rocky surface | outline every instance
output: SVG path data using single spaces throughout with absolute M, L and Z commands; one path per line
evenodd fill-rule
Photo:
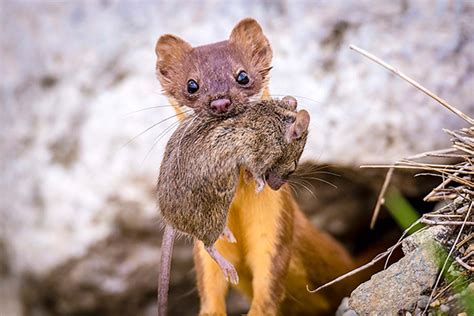
M 405 255 L 402 259 L 395 263 L 385 270 L 373 275 L 370 280 L 362 284 L 352 292 L 349 301 L 349 307 L 357 313 L 363 315 L 367 314 L 394 315 L 404 311 L 411 311 L 418 307 L 424 309 L 428 301 L 428 297 L 422 294 L 432 289 L 443 261 L 446 256 L 444 248 L 440 243 L 446 236 L 448 230 L 444 227 L 440 226 L 435 226 L 426 230 L 416 233 L 405 240 L 403 248 Z
M 472 94 L 474 63 L 473 26 L 470 22 L 474 9 L 471 2 L 436 2 L 394 1 L 375 4 L 371 1 L 299 2 L 274 1 L 270 2 L 223 1 L 133 2 L 96 1 L 56 2 L 0 1 L 0 68 L 2 72 L 0 114 L 0 275 L 14 282 L 20 290 L 25 310 L 32 313 L 63 314 L 98 312 L 111 315 L 126 302 L 136 307 L 136 315 L 152 310 L 154 274 L 152 264 L 159 254 L 159 225 L 153 189 L 164 145 L 175 120 L 171 118 L 128 143 L 133 137 L 159 121 L 173 115 L 154 77 L 154 43 L 161 33 L 176 33 L 196 45 L 225 39 L 234 24 L 243 17 L 252 16 L 260 21 L 273 46 L 274 60 L 270 90 L 275 96 L 291 94 L 297 96 L 301 106 L 309 109 L 312 116 L 312 131 L 304 158 L 356 167 L 361 163 L 388 162 L 426 150 L 446 146 L 441 128 L 458 128 L 462 122 L 420 93 L 383 69 L 348 49 L 349 43 L 357 44 L 396 66 L 466 112 L 474 113 Z M 192 277 L 186 274 L 190 266 L 190 244 L 178 245 L 176 265 L 184 269 L 174 276 L 173 284 L 183 290 L 182 295 L 194 288 Z M 191 314 L 197 309 L 195 291 L 192 302 L 186 305 Z M 239 301 L 233 311 L 239 313 L 246 302 Z M 18 304 L 14 304 L 12 315 L 17 315 Z M 152 106 L 161 107 L 128 114 Z M 84 288 L 95 294 L 92 299 Z

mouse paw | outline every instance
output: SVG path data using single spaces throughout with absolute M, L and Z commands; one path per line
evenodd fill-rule
M 223 232 L 222 233 L 220 237 L 225 240 L 229 242 L 230 243 L 236 243 L 237 241 L 231 230 L 227 227 L 225 227 Z
M 215 261 L 219 266 L 224 274 L 225 278 L 233 284 L 235 285 L 239 283 L 239 280 L 237 272 L 234 266 L 221 255 L 214 246 L 208 246 L 210 247 L 206 247 L 206 249 L 209 254 Z
M 265 185 L 265 181 L 263 177 L 264 176 L 257 176 L 256 178 L 255 176 L 256 187 L 255 189 L 256 193 L 259 193 L 263 191 Z
M 239 283 L 239 279 L 238 274 L 234 266 L 228 262 L 227 263 L 226 261 L 227 265 L 221 266 L 221 268 L 223 272 L 226 279 L 233 284 L 236 285 Z

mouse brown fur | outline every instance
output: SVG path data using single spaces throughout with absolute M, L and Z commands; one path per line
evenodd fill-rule
M 238 180 L 240 167 L 244 167 L 256 178 L 268 177 L 272 174 L 281 179 L 280 187 L 284 182 L 284 178 L 294 171 L 305 145 L 310 114 L 303 110 L 296 114 L 282 106 L 283 101 L 267 100 L 253 106 L 245 108 L 242 113 L 224 120 L 208 117 L 187 118 L 171 137 L 168 143 L 161 166 L 158 184 L 158 198 L 162 215 L 165 221 L 181 231 L 193 236 L 202 241 L 207 246 L 214 244 L 224 230 L 228 209 L 234 195 Z M 296 124 L 298 130 L 294 131 Z M 291 129 L 293 134 L 289 135 Z
M 234 284 L 238 284 L 238 276 L 234 267 L 214 248 L 214 243 L 222 236 L 230 242 L 236 242 L 232 233 L 226 226 L 228 211 L 236 190 L 240 176 L 240 169 L 244 167 L 257 183 L 257 191 L 262 191 L 266 180 L 272 189 L 278 190 L 295 170 L 305 145 L 308 132 L 309 114 L 304 110 L 295 113 L 296 100 L 287 97 L 282 100 L 267 100 L 251 106 L 243 105 L 235 105 L 235 115 L 224 119 L 206 115 L 190 117 L 184 120 L 170 138 L 162 161 L 157 187 L 158 202 L 166 227 L 163 242 L 159 289 L 159 314 L 165 314 L 169 276 L 172 241 L 177 231 L 201 240 L 210 255 L 219 265 L 227 278 Z

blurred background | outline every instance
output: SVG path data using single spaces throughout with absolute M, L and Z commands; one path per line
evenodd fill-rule
M 369 231 L 368 224 L 386 170 L 360 170 L 360 164 L 387 163 L 421 152 L 448 147 L 449 139 L 441 129 L 463 127 L 462 121 L 432 100 L 376 64 L 349 49 L 350 44 L 358 45 L 398 68 L 467 114 L 474 115 L 474 1 L 432 1 L 215 1 L 26 1 L 0 0 L 0 67 L 2 78 L 0 86 L 0 303 L 3 315 L 153 315 L 161 236 L 154 187 L 163 150 L 176 118 L 171 118 L 145 132 L 151 125 L 174 115 L 155 77 L 155 42 L 164 33 L 176 34 L 196 46 L 226 39 L 239 19 L 250 16 L 258 20 L 273 47 L 274 59 L 269 89 L 273 96 L 293 95 L 312 116 L 311 132 L 303 159 L 307 167 L 338 174 L 319 173 L 319 179 L 295 187 L 297 199 L 314 224 L 336 236 L 355 254 L 370 256 L 400 235 L 401 225 L 384 209 L 375 230 Z M 170 310 L 172 315 L 193 315 L 199 309 L 189 242 L 180 241 L 174 250 Z M 435 178 L 414 178 L 413 174 L 397 172 L 392 191 L 413 206 L 416 212 L 430 211 L 434 206 L 421 203 L 421 198 L 437 183 Z M 248 303 L 235 292 L 229 296 L 229 314 L 244 312 Z

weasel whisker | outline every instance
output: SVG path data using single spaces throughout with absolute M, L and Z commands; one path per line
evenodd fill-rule
M 174 106 L 170 104 L 166 104 L 168 105 L 159 105 L 142 108 L 135 110 L 130 112 L 124 113 L 124 116 L 126 116 L 137 113 L 149 110 L 157 109 L 162 108 L 173 108 Z
M 301 177 L 309 176 L 317 174 L 323 174 L 330 175 L 338 177 L 341 177 L 341 175 L 333 172 L 327 171 L 316 171 L 318 170 L 312 171 L 306 171 L 306 170 L 298 172 L 298 170 L 292 175 L 296 176 Z
M 336 185 L 326 180 L 316 177 L 308 177 L 304 178 L 301 179 L 309 179 L 314 180 L 325 183 L 331 186 L 336 189 L 339 188 Z
M 164 119 L 154 124 L 138 134 L 124 144 L 122 147 L 124 147 L 128 145 L 134 141 L 139 137 L 153 128 L 164 122 L 176 117 L 177 117 L 183 113 L 186 113 L 192 110 L 187 110 L 180 113 L 178 113 Z
M 317 197 L 314 192 L 302 183 L 292 180 L 289 180 L 288 183 L 292 184 L 299 185 L 308 191 L 313 197 L 313 198 L 317 199 Z
M 181 138 L 180 139 L 178 143 L 178 147 L 176 156 L 177 158 L 177 165 L 180 166 L 181 166 L 180 161 L 180 154 L 181 144 L 183 139 L 186 135 L 187 130 L 193 125 L 196 120 L 196 119 L 200 119 L 198 115 L 194 115 L 194 116 L 185 128 Z
M 175 127 L 178 126 L 181 121 L 179 120 L 175 122 L 174 122 L 158 135 L 156 137 L 150 149 L 145 156 L 143 160 L 144 161 L 145 161 L 161 138 L 165 136 L 170 131 Z

